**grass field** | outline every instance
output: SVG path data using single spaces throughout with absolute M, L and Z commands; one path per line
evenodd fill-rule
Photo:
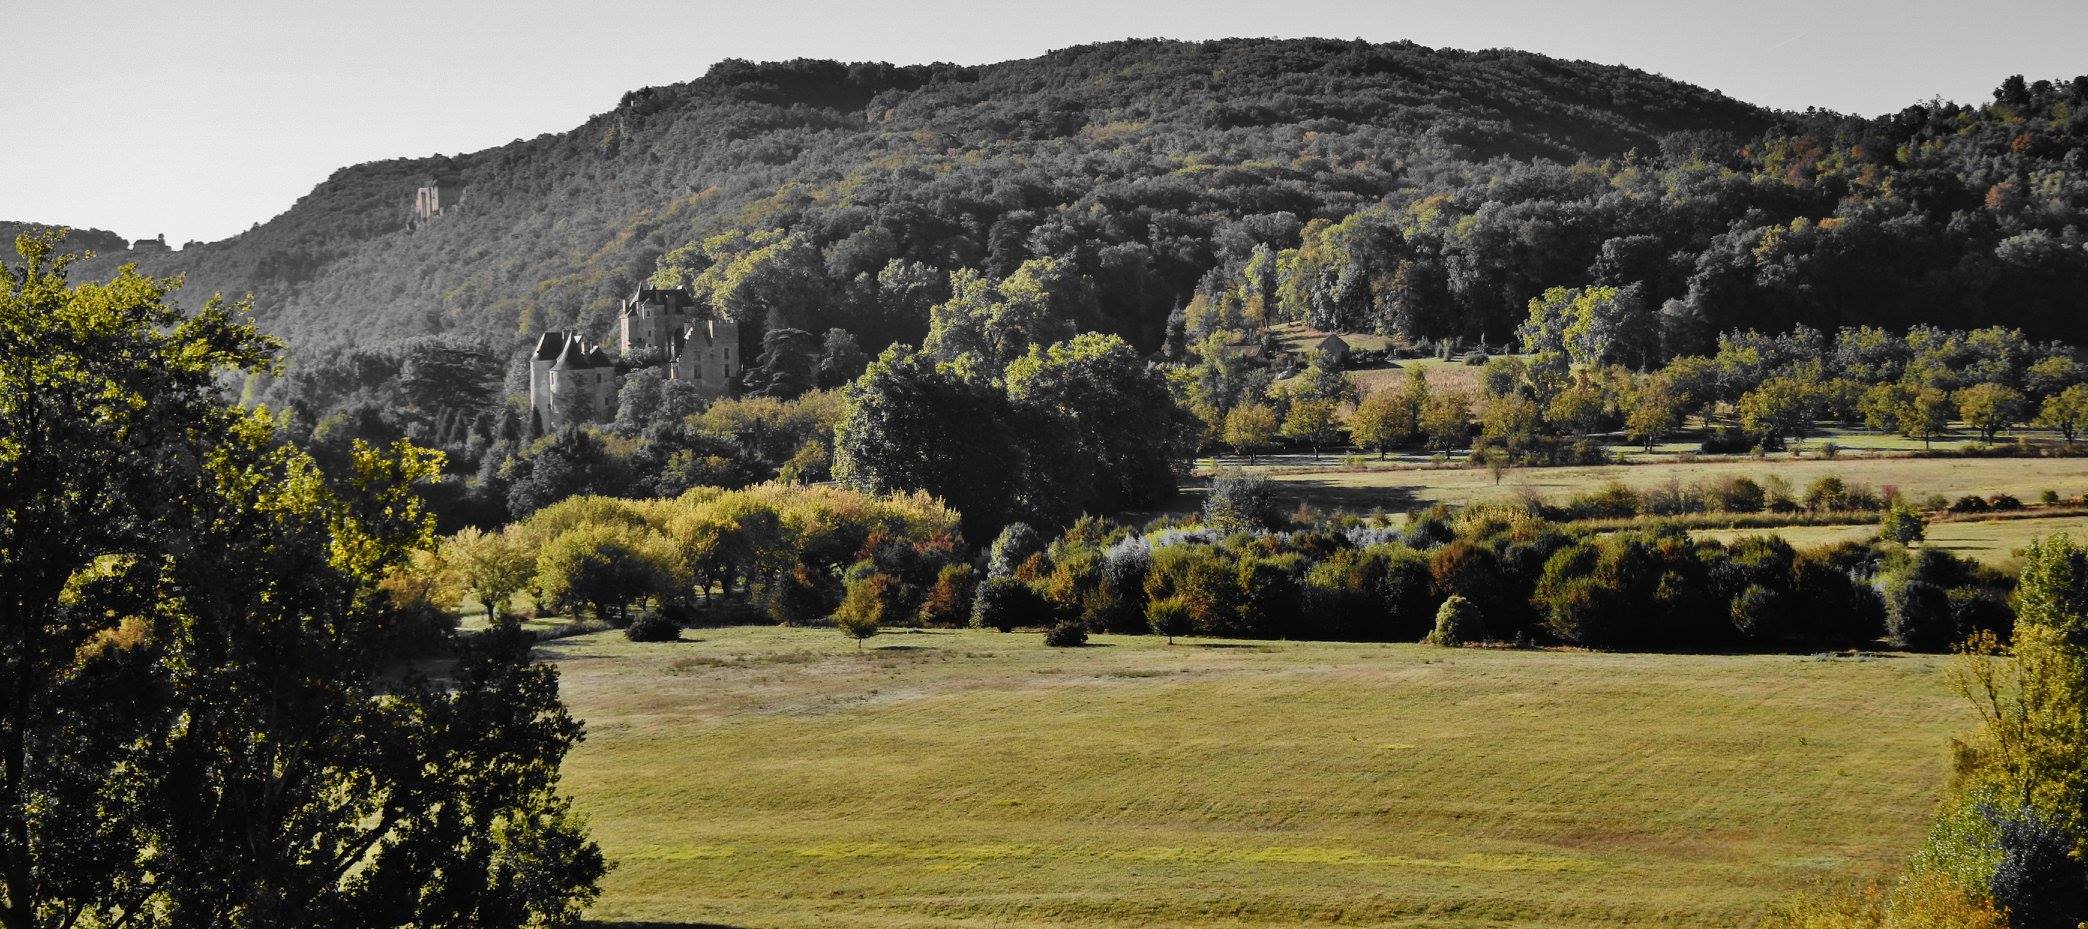
M 2046 518 L 1937 522 L 1929 524 L 1924 545 L 1997 565 L 2013 561 L 2014 553 L 2036 539 L 2060 533 L 2070 534 L 2083 541 L 2088 541 L 2088 516 L 2071 515 Z M 1706 530 L 1691 533 L 1697 537 L 1729 540 L 1748 535 L 1779 535 L 1795 546 L 1803 548 L 1846 541 L 1859 541 L 1875 537 L 1876 526 L 1797 526 L 1766 529 Z
M 1892 485 L 1917 501 L 1935 493 L 1945 495 L 2008 493 L 2032 502 L 2047 488 L 2069 497 L 2088 490 L 2088 458 L 1849 458 L 1764 461 L 1748 460 L 1512 469 L 1496 484 L 1488 470 L 1468 467 L 1362 471 L 1270 472 L 1282 495 L 1296 497 L 1317 506 L 1400 509 L 1435 502 L 1459 504 L 1511 497 L 1527 491 L 1555 500 L 1595 489 L 1612 479 L 1640 489 L 1663 486 L 1672 480 L 1686 485 L 1703 479 L 1745 476 L 1760 480 L 1779 475 L 1799 494 L 1815 478 L 1830 474 L 1879 489 Z
M 1936 657 L 1656 656 L 1340 644 L 1183 642 L 1106 635 L 1084 650 L 1046 650 L 1034 634 L 927 632 L 881 636 L 860 656 L 832 629 L 692 630 L 692 642 L 639 645 L 607 632 L 543 644 L 590 736 L 566 763 L 567 786 L 617 865 L 592 918 L 654 927 L 1487 926 L 1739 926 L 1810 885 L 1885 874 L 1917 844 L 1945 774 L 1947 736 L 1971 723 Z

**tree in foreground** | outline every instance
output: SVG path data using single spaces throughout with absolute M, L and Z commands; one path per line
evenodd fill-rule
M 189 317 L 167 304 L 167 285 L 124 269 L 109 283 L 69 285 L 51 238 L 18 239 L 24 265 L 0 268 L 0 682 L 0 927 L 511 927 L 570 924 L 593 895 L 605 864 L 558 794 L 558 763 L 582 732 L 558 700 L 555 671 L 529 660 L 527 636 L 502 629 L 463 644 L 439 684 L 409 671 L 395 648 L 399 617 L 377 583 L 431 538 L 431 524 L 411 486 L 438 473 L 439 456 L 402 444 L 383 450 L 357 444 L 345 473 L 329 474 L 277 437 L 268 414 L 232 409 L 217 394 L 221 373 L 274 371 L 274 346 L 216 300 Z

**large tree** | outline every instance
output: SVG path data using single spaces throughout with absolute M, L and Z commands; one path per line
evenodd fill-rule
M 106 283 L 70 285 L 51 238 L 18 239 L 24 265 L 0 268 L 0 822 L 0 927 L 513 926 L 570 922 L 592 894 L 604 863 L 557 795 L 557 764 L 581 730 L 558 701 L 554 672 L 530 661 L 524 637 L 497 633 L 463 645 L 441 684 L 418 677 L 399 662 L 403 615 L 377 587 L 433 529 L 411 485 L 436 475 L 440 457 L 401 443 L 385 451 L 357 444 L 347 468 L 331 475 L 275 435 L 271 416 L 227 406 L 216 386 L 227 371 L 274 371 L 274 346 L 217 300 L 189 317 L 170 307 L 167 285 L 125 270 Z

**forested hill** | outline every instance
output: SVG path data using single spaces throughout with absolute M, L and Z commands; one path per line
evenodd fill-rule
M 1240 40 L 1202 43 L 1130 41 L 1062 50 L 1035 59 L 980 66 L 725 62 L 688 84 L 639 90 L 578 128 L 453 158 L 402 159 L 342 168 L 283 214 L 233 238 L 168 254 L 108 253 L 89 272 L 136 259 L 149 273 L 187 272 L 186 298 L 254 292 L 260 319 L 307 357 L 346 343 L 368 346 L 441 332 L 506 351 L 535 329 L 573 324 L 606 328 L 614 300 L 655 269 L 662 254 L 719 233 L 782 230 L 792 236 L 775 274 L 765 310 L 798 323 L 857 327 L 867 347 L 893 337 L 918 338 L 926 323 L 891 305 L 871 312 L 875 277 L 895 260 L 1004 273 L 1032 255 L 1069 255 L 1098 280 L 1102 298 L 1151 334 L 1208 269 L 1245 243 L 1296 237 L 1301 222 L 1339 218 L 1402 190 L 1461 189 L 1504 171 L 1502 159 L 1576 161 L 1707 145 L 1727 151 L 1772 126 L 1772 115 L 1712 92 L 1642 72 L 1511 51 L 1468 52 L 1346 42 Z M 416 186 L 432 172 L 465 184 L 463 207 L 415 232 L 407 227 Z M 709 260 L 731 260 L 764 244 L 719 245 Z

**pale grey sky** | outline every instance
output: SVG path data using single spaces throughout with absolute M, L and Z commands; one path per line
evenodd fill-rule
M 339 166 L 391 157 L 466 152 L 568 128 L 613 106 L 624 90 L 696 78 L 720 58 L 992 62 L 1082 43 L 1129 37 L 1327 36 L 1464 48 L 1506 47 L 1642 68 L 1768 106 L 1882 113 L 1934 96 L 1976 102 L 2009 73 L 2056 78 L 2088 73 L 2088 3 L 2081 0 L 1718 2 L 1697 0 L 1082 0 L 1001 3 L 994 0 L 591 0 L 583 3 L 524 0 L 362 0 L 344 3 L 259 0 L 74 0 L 6 11 L 0 56 L 0 218 L 108 228 L 134 238 L 165 232 L 170 242 L 220 239 L 279 213 Z

